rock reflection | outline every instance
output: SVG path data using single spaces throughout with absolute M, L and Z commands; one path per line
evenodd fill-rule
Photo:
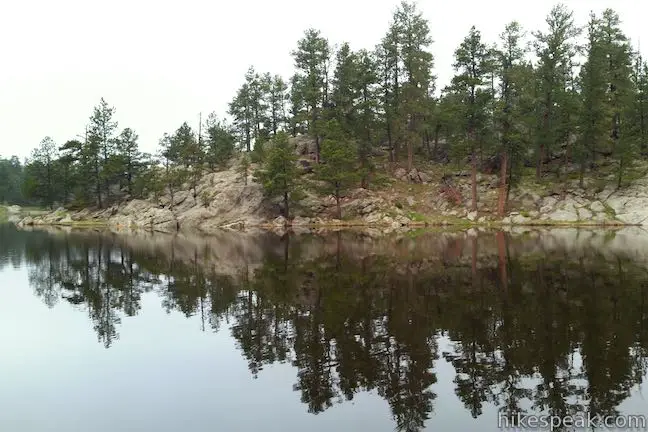
M 375 239 L 340 233 L 325 237 L 224 234 L 214 239 L 134 235 L 128 237 L 98 233 L 20 232 L 2 226 L 0 238 L 0 266 L 28 264 L 30 285 L 49 308 L 62 299 L 87 312 L 101 343 L 108 348 L 118 339 L 120 320 L 138 315 L 143 294 L 154 291 L 167 311 L 177 310 L 188 316 L 200 315 L 202 330 L 227 331 L 227 326 L 254 376 L 258 376 L 265 366 L 278 362 L 289 363 L 297 370 L 295 388 L 310 413 L 319 414 L 334 404 L 353 399 L 359 392 L 374 391 L 388 402 L 398 430 L 420 431 L 434 412 L 436 375 L 435 363 L 444 358 L 456 370 L 455 392 L 473 418 L 481 415 L 486 404 L 493 404 L 503 413 L 542 412 L 563 416 L 587 409 L 593 414 L 616 415 L 620 405 L 644 379 L 648 362 L 648 261 L 641 253 L 640 236 L 630 230 L 613 234 L 569 231 L 520 235 L 500 233 L 424 234 L 414 238 Z M 442 337 L 453 341 L 448 350 L 440 353 L 439 342 Z

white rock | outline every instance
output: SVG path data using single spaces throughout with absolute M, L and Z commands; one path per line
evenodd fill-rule
M 604 205 L 599 201 L 595 201 L 590 204 L 590 208 L 593 212 L 597 213 L 604 212 L 606 209 Z

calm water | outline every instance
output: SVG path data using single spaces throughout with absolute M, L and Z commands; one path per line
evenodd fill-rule
M 564 414 L 587 412 L 615 415 L 648 414 L 644 382 L 648 364 L 648 248 L 638 232 L 600 233 L 565 231 L 536 235 L 511 235 L 502 233 L 426 234 L 378 240 L 348 234 L 319 237 L 230 234 L 211 239 L 146 235 L 117 236 L 91 232 L 18 231 L 5 224 L 0 233 L 0 432 L 217 431 L 497 431 L 499 413 Z

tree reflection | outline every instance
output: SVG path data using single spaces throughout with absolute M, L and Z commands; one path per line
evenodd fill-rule
M 374 391 L 387 401 L 399 431 L 420 431 L 434 412 L 437 361 L 447 361 L 455 368 L 455 394 L 474 418 L 479 417 L 488 404 L 511 416 L 524 409 L 564 416 L 588 408 L 591 413 L 612 415 L 646 375 L 648 364 L 648 287 L 646 270 L 629 258 L 604 256 L 593 250 L 575 257 L 555 251 L 541 256 L 511 253 L 512 239 L 502 233 L 468 237 L 461 235 L 439 242 L 425 254 L 400 256 L 388 253 L 367 253 L 341 234 L 322 240 L 289 237 L 277 238 L 258 261 L 241 260 L 231 271 L 217 272 L 218 251 L 199 246 L 176 245 L 156 251 L 132 247 L 122 237 L 97 235 L 50 235 L 43 233 L 19 233 L 0 230 L 0 255 L 15 265 L 17 254 L 28 263 L 30 282 L 36 294 L 51 308 L 60 299 L 87 311 L 100 341 L 108 348 L 117 338 L 121 319 L 138 315 L 144 293 L 154 291 L 160 298 L 163 309 L 199 317 L 201 329 L 216 331 L 226 324 L 255 378 L 269 364 L 290 363 L 296 370 L 295 388 L 310 413 L 318 414 L 335 404 L 351 400 L 360 392 Z M 438 352 L 441 337 L 452 341 L 447 352 Z

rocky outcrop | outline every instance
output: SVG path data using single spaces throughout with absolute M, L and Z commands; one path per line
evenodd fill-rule
M 214 233 L 223 230 L 240 230 L 259 226 L 276 231 L 288 229 L 307 231 L 323 226 L 338 228 L 344 226 L 374 226 L 381 232 L 392 232 L 415 226 L 464 224 L 487 225 L 555 225 L 568 224 L 591 225 L 648 225 L 648 177 L 634 181 L 630 187 L 617 190 L 611 186 L 599 191 L 590 185 L 583 188 L 576 182 L 545 186 L 531 182 L 512 188 L 510 196 L 509 214 L 503 218 L 496 216 L 499 179 L 496 174 L 478 174 L 477 192 L 479 199 L 476 210 L 472 211 L 470 174 L 466 172 L 445 173 L 434 175 L 422 168 L 408 171 L 400 167 L 379 187 L 349 190 L 341 200 L 342 220 L 337 220 L 337 208 L 335 198 L 318 194 L 322 185 L 309 173 L 311 165 L 310 159 L 302 159 L 302 192 L 297 202 L 291 204 L 291 221 L 283 217 L 283 205 L 280 199 L 271 200 L 265 197 L 260 184 L 242 179 L 233 162 L 229 169 L 205 175 L 194 189 L 187 185 L 180 191 L 145 200 L 134 200 L 100 210 L 71 212 L 60 209 L 42 216 L 25 217 L 19 223 L 23 225 L 68 225 L 101 223 L 120 230 L 143 230 L 163 232 L 192 231 Z M 315 151 L 311 142 L 302 136 L 292 140 L 297 152 L 307 158 Z M 454 194 L 443 193 L 450 186 Z

